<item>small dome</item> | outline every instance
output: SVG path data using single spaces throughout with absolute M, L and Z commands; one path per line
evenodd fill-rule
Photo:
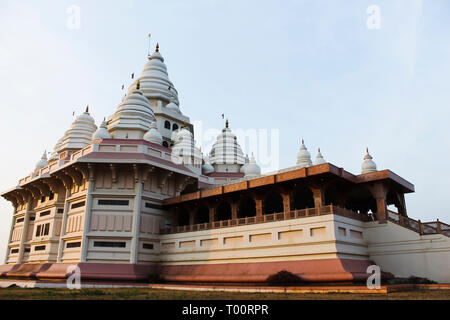
M 226 120 L 226 126 L 222 129 L 222 133 L 217 136 L 216 142 L 212 146 L 210 154 L 211 158 L 211 163 L 214 165 L 218 164 L 235 165 L 233 164 L 244 165 L 245 161 L 244 155 L 235 135 L 231 131 L 228 124 L 228 120 Z
M 37 163 L 35 167 L 35 171 L 43 168 L 47 166 L 50 163 L 48 163 L 46 151 L 44 151 L 44 153 L 40 161 L 38 162 Z
M 177 105 L 173 99 L 172 99 L 170 103 L 166 105 L 166 108 L 175 112 L 180 113 L 181 113 L 181 112 L 178 105 Z
M 327 163 L 326 162 L 323 157 L 321 153 L 320 148 L 318 148 L 318 153 L 315 159 L 313 164 L 316 165 L 323 164 Z
M 257 165 L 254 157 L 253 154 L 252 155 L 249 162 L 245 167 L 244 171 L 245 175 L 245 177 L 253 177 L 258 176 L 261 174 L 261 170 L 259 166 Z
M 144 136 L 143 139 L 150 142 L 157 144 L 162 145 L 163 140 L 162 136 L 157 129 L 156 122 L 154 121 L 150 124 L 150 128 Z
M 183 163 L 190 165 L 198 165 L 199 169 L 200 169 L 202 162 L 202 156 L 200 150 L 195 145 L 195 141 L 191 132 L 184 127 L 182 127 L 177 133 L 174 140 L 174 144 L 172 148 L 172 154 L 173 156 L 172 161 L 179 164 Z
M 364 160 L 361 167 L 362 169 L 361 174 L 369 173 L 378 171 L 375 163 L 372 159 L 373 159 L 371 155 L 369 153 L 368 148 L 366 148 L 366 155 L 364 156 Z
M 106 120 L 104 119 L 102 123 L 95 133 L 93 135 L 93 141 L 100 139 L 111 139 L 112 137 L 108 130 L 107 129 Z
M 214 168 L 211 164 L 209 160 L 209 156 L 207 154 L 204 159 L 205 163 L 202 166 L 202 173 L 205 175 L 207 175 L 213 172 L 214 172 Z
M 297 165 L 302 167 L 308 167 L 312 165 L 310 152 L 309 154 L 302 138 L 302 143 L 297 158 Z
M 241 174 L 242 173 L 245 173 L 245 169 L 249 162 L 249 160 L 248 153 L 245 158 L 245 162 L 240 169 Z

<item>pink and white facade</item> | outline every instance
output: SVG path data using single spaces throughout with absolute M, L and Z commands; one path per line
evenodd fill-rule
M 50 278 L 62 279 L 68 276 L 67 266 L 79 265 L 83 279 L 108 280 L 144 280 L 156 275 L 168 281 L 209 282 L 264 282 L 268 276 L 282 270 L 288 270 L 308 281 L 359 281 L 368 277 L 367 267 L 375 263 L 387 274 L 405 277 L 413 275 L 424 277 L 443 283 L 450 283 L 450 271 L 442 267 L 450 264 L 450 226 L 441 222 L 419 222 L 407 216 L 404 194 L 414 192 L 414 185 L 388 170 L 378 170 L 367 150 L 361 174 L 355 175 L 326 162 L 319 151 L 314 163 L 303 142 L 295 166 L 269 174 L 262 174 L 253 157 L 245 156 L 227 122 L 209 154 L 204 157 L 195 144 L 192 125 L 180 109 L 178 93 L 168 76 L 166 66 L 158 49 L 149 57 L 142 73 L 130 87 L 127 95 L 113 114 L 97 127 L 87 108 L 57 143 L 49 159 L 44 155 L 30 175 L 19 180 L 18 185 L 2 194 L 14 207 L 6 259 L 0 267 L 0 277 Z M 396 212 L 388 210 L 388 205 L 395 205 Z

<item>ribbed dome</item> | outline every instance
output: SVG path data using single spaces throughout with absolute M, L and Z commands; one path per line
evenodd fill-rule
M 37 163 L 35 167 L 35 171 L 43 168 L 47 166 L 48 164 L 47 155 L 45 150 L 44 153 L 40 161 L 38 162 Z
M 150 124 L 150 128 L 149 130 L 143 137 L 144 140 L 161 145 L 163 141 L 162 135 L 161 135 L 157 129 L 157 126 L 155 121 L 154 121 Z
M 112 137 L 108 130 L 107 129 L 106 121 L 104 119 L 102 123 L 100 126 L 94 134 L 92 140 L 94 141 L 100 139 L 111 139 Z
M 242 173 L 245 173 L 245 169 L 249 162 L 249 160 L 248 153 L 245 157 L 245 162 L 240 169 L 241 174 Z
M 111 118 L 108 124 L 108 129 L 114 138 L 127 138 L 142 139 L 143 135 L 149 130 L 151 122 L 155 120 L 155 116 L 147 99 L 143 94 L 143 93 L 140 89 L 140 82 L 138 81 L 135 88 L 125 98 Z
M 169 79 L 166 65 L 162 56 L 159 51 L 159 46 L 157 45 L 155 52 L 149 57 L 139 78 L 141 85 L 141 89 L 144 95 L 148 98 L 154 98 L 164 100 L 169 102 L 173 99 L 178 106 L 179 104 L 178 93 L 173 84 Z M 133 83 L 132 87 L 134 87 L 137 81 L 137 80 Z
M 363 174 L 367 173 L 376 172 L 377 170 L 377 168 L 375 162 L 371 159 L 373 159 L 371 155 L 369 153 L 368 148 L 366 148 L 366 155 L 364 156 L 364 160 L 361 167 L 362 167 L 362 169 L 361 173 Z
M 297 158 L 297 165 L 301 167 L 308 167 L 312 165 L 310 152 L 308 152 L 303 140 L 302 138 L 302 143 Z
M 232 133 L 228 126 L 228 119 L 226 125 L 221 134 L 217 136 L 216 142 L 213 144 L 210 155 L 211 164 L 235 164 L 244 165 L 245 161 L 244 155 L 240 146 L 237 141 L 237 137 Z
M 49 161 L 55 160 L 59 158 L 58 156 L 58 152 L 61 147 L 62 139 L 61 137 L 57 142 L 53 149 L 53 151 L 50 156 Z
M 178 113 L 182 113 L 181 112 L 178 105 L 177 105 L 173 99 L 172 100 L 169 104 L 166 105 L 167 110 L 168 109 L 174 111 Z
M 320 148 L 318 149 L 318 153 L 314 161 L 314 165 L 317 165 L 326 163 L 326 162 L 323 157 L 321 153 Z
M 245 177 L 253 177 L 258 176 L 261 174 L 261 170 L 259 166 L 257 165 L 254 157 L 253 154 L 252 155 L 249 162 L 245 167 L 244 171 L 245 175 Z
M 202 174 L 207 175 L 213 172 L 214 172 L 214 168 L 211 164 L 209 160 L 209 157 L 210 156 L 206 155 L 204 160 L 205 162 L 202 166 Z
M 97 128 L 95 121 L 90 115 L 87 107 L 85 112 L 76 118 L 71 127 L 64 135 L 58 147 L 58 152 L 69 149 L 81 149 L 91 144 L 92 137 Z
M 173 156 L 172 161 L 179 164 L 184 163 L 184 164 L 193 165 L 195 164 L 201 166 L 202 162 L 202 156 L 200 151 L 195 145 L 192 133 L 184 127 L 176 133 L 174 145 L 172 148 L 172 154 Z

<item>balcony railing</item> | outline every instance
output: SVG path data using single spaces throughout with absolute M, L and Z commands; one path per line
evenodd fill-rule
M 172 227 L 159 231 L 163 234 L 167 234 L 197 231 L 230 227 L 255 224 L 258 223 L 263 223 L 281 221 L 300 218 L 334 214 L 362 221 L 370 221 L 369 217 L 344 208 L 332 205 L 322 207 L 302 209 L 285 212 L 262 215 L 263 216 L 256 216 L 226 220 L 217 221 L 206 223 Z
M 443 234 L 450 237 L 450 225 L 449 225 L 438 220 L 434 222 L 421 222 L 420 220 L 416 220 L 400 215 L 399 214 L 388 210 L 387 217 L 388 220 L 395 223 L 414 231 L 422 235 L 431 234 Z

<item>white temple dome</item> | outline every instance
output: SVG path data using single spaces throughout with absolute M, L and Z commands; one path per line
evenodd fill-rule
M 372 159 L 373 159 L 371 155 L 369 153 L 368 148 L 366 148 L 366 155 L 364 156 L 364 160 L 361 167 L 362 169 L 361 174 L 369 173 L 378 171 L 375 163 Z
M 226 122 L 226 127 L 223 129 L 221 134 L 217 136 L 216 142 L 213 145 L 211 150 L 210 155 L 211 164 L 233 164 L 244 165 L 245 161 L 244 155 L 240 146 L 237 141 L 237 137 L 232 133 L 228 126 L 228 119 Z
M 240 169 L 241 174 L 242 173 L 245 173 L 245 169 L 249 162 L 249 160 L 248 153 L 245 158 L 245 162 Z
M 92 140 L 94 141 L 100 139 L 111 139 L 112 137 L 108 130 L 107 129 L 106 121 L 104 119 L 100 126 L 94 134 Z
M 320 148 L 318 148 L 318 153 L 315 159 L 313 164 L 316 165 L 325 164 L 326 162 L 323 157 L 321 153 Z
M 182 127 L 177 133 L 174 140 L 174 144 L 172 148 L 172 155 L 175 155 L 172 159 L 175 163 L 181 164 L 182 163 L 190 165 L 198 165 L 199 169 L 200 169 L 202 162 L 202 156 L 200 150 L 195 145 L 195 141 L 191 132 L 184 127 Z
M 68 130 L 60 140 L 54 148 L 58 147 L 58 152 L 64 150 L 71 149 L 69 150 L 81 149 L 91 144 L 93 134 L 97 130 L 97 126 L 95 125 L 95 121 L 89 113 L 89 107 L 87 107 L 85 112 L 76 118 L 76 119 L 72 124 L 71 129 Z
M 35 171 L 43 168 L 47 166 L 48 166 L 49 163 L 48 163 L 46 151 L 44 151 L 44 152 L 43 156 L 42 156 L 40 161 L 36 163 L 35 170 Z
M 202 173 L 205 175 L 207 175 L 213 172 L 214 172 L 214 168 L 211 164 L 209 160 L 209 156 L 207 155 L 206 154 L 204 161 L 205 159 L 205 163 L 202 166 Z
M 297 165 L 303 168 L 304 167 L 308 167 L 312 165 L 310 152 L 309 154 L 303 140 L 302 138 L 302 143 L 297 158 Z
M 141 89 L 144 95 L 148 98 L 160 99 L 169 102 L 174 99 L 175 103 L 179 106 L 178 93 L 173 84 L 169 79 L 166 65 L 162 56 L 159 51 L 159 45 L 157 44 L 155 52 L 149 57 L 139 78 L 141 85 Z M 137 81 L 137 79 L 133 84 L 133 88 Z
M 245 167 L 244 171 L 245 175 L 245 177 L 253 177 L 258 176 L 261 174 L 261 170 L 259 166 L 257 165 L 254 157 L 253 154 L 252 155 L 249 162 Z
M 175 112 L 180 113 L 181 113 L 181 112 L 178 105 L 175 103 L 173 99 L 172 99 L 170 103 L 166 105 L 166 108 Z
M 125 97 L 124 101 L 120 104 L 108 123 L 108 129 L 114 138 L 127 138 L 142 139 L 144 134 L 149 130 L 151 121 L 155 121 L 155 116 L 153 110 L 152 110 L 147 98 L 144 96 L 140 86 L 140 81 L 138 81 L 135 88 L 133 88 L 132 92 Z
M 163 141 L 162 135 L 160 133 L 157 129 L 157 126 L 155 121 L 154 121 L 150 124 L 150 128 L 147 132 L 143 137 L 144 140 L 157 144 L 162 145 Z

